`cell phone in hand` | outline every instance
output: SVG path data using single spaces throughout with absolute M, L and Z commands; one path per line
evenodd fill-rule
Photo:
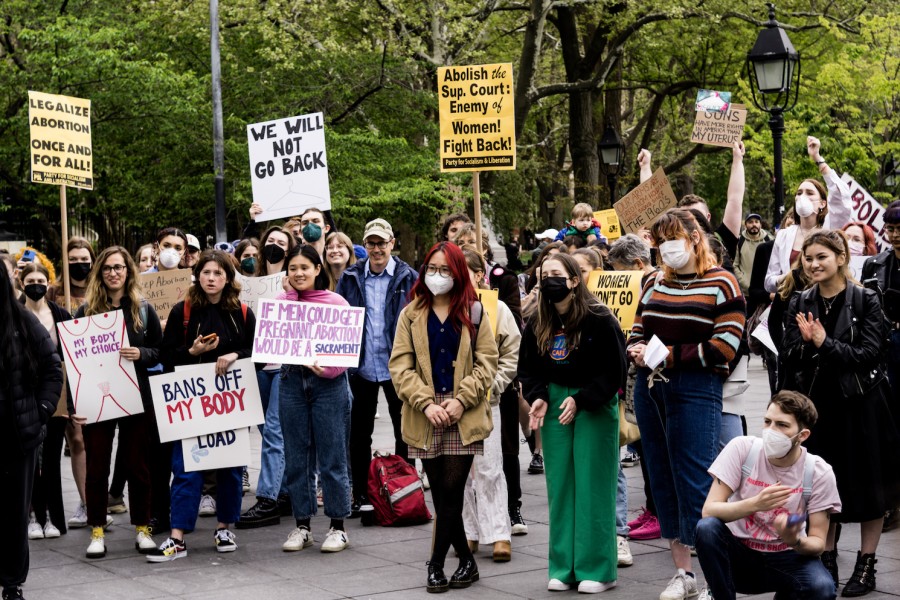
M 796 514 L 790 514 L 787 519 L 787 527 L 793 527 L 797 525 L 806 521 L 807 517 L 806 513 L 800 513 Z
M 205 344 L 215 341 L 218 337 L 217 333 L 211 333 L 201 338 L 201 342 Z

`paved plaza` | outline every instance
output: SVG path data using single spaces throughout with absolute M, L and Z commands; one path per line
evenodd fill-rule
M 197 531 L 186 537 L 190 556 L 170 563 L 150 564 L 134 550 L 134 531 L 125 515 L 116 515 L 116 522 L 107 533 L 107 558 L 89 561 L 84 555 L 90 536 L 90 529 L 75 529 L 58 539 L 31 541 L 31 570 L 24 591 L 27 600 L 127 599 L 134 600 L 162 598 L 266 600 L 272 598 L 297 598 L 305 600 L 327 600 L 341 598 L 425 598 L 426 561 L 430 551 L 431 525 L 401 528 L 362 527 L 358 520 L 346 520 L 351 547 L 337 554 L 322 554 L 318 548 L 329 525 L 322 514 L 311 522 L 316 545 L 298 553 L 283 553 L 280 546 L 293 526 L 291 519 L 283 519 L 279 526 L 237 532 L 238 551 L 230 554 L 216 554 L 213 544 L 214 518 L 200 518 Z M 521 462 L 523 468 L 523 514 L 529 526 L 529 535 L 513 538 L 513 561 L 497 565 L 490 560 L 490 548 L 476 555 L 482 580 L 468 589 L 448 592 L 453 599 L 558 598 L 576 594 L 547 592 L 548 510 L 544 477 L 524 474 L 530 456 L 526 445 L 522 445 Z M 659 540 L 630 543 L 635 565 L 619 570 L 618 588 L 602 594 L 602 598 L 655 600 L 675 571 L 665 542 Z M 878 554 L 877 590 L 866 599 L 900 598 L 900 530 L 883 535 Z M 752 359 L 750 371 L 751 387 L 747 418 L 751 433 L 759 433 L 768 393 L 765 372 L 758 358 Z M 838 560 L 842 582 L 852 573 L 859 539 L 858 526 L 844 527 Z M 635 517 L 643 505 L 643 487 L 640 468 L 626 468 L 629 485 L 629 518 Z M 375 446 L 383 451 L 392 449 L 392 438 L 386 403 L 381 402 L 381 418 L 376 421 Z M 78 500 L 68 464 L 63 466 L 64 494 L 68 515 L 74 510 Z M 251 467 L 251 482 L 255 487 L 259 466 L 259 434 L 254 430 L 254 463 Z M 447 560 L 448 575 L 457 566 L 452 551 Z M 252 492 L 244 497 L 245 510 L 255 502 Z M 165 540 L 164 534 L 155 536 L 157 543 Z

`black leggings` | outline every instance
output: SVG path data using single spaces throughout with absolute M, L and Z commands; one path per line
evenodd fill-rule
M 520 505 L 521 493 L 519 455 L 519 446 L 520 432 L 518 383 L 513 381 L 500 396 L 501 435 L 501 441 L 503 460 L 503 468 L 508 490 L 508 506 L 511 511 Z
M 443 567 L 447 553 L 452 544 L 461 561 L 472 558 L 466 539 L 462 515 L 465 485 L 473 462 L 473 455 L 447 455 L 431 459 L 423 459 L 423 466 L 431 484 L 431 491 L 436 514 L 435 530 L 431 560 L 431 564 Z
M 58 528 L 61 534 L 65 534 L 67 530 L 67 523 L 64 509 L 61 476 L 61 459 L 67 419 L 59 417 L 52 417 L 47 425 L 47 434 L 42 445 L 40 464 L 35 475 L 32 499 L 32 506 L 37 522 L 43 527 L 46 523 L 47 515 L 49 511 L 51 523 Z

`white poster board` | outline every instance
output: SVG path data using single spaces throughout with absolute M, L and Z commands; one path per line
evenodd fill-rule
M 884 230 L 884 222 L 883 218 L 885 211 L 884 207 L 848 173 L 844 173 L 841 178 L 848 186 L 850 190 L 851 210 L 851 221 L 856 221 L 868 224 L 874 231 L 878 253 L 893 248 Z
M 258 313 L 258 300 L 262 298 L 274 299 L 280 294 L 284 292 L 282 284 L 285 272 L 283 271 L 276 274 L 260 277 L 250 277 L 237 273 L 234 279 L 241 285 L 240 300 L 249 306 L 256 316 Z
M 183 454 L 184 470 L 188 472 L 210 470 L 232 467 L 242 467 L 250 464 L 251 455 L 250 432 L 249 428 L 240 428 L 181 440 Z
M 761 313 L 758 326 L 751 332 L 751 336 L 757 338 L 763 345 L 777 356 L 779 353 L 777 348 L 771 336 L 769 329 L 768 321 L 771 307 L 768 307 Z

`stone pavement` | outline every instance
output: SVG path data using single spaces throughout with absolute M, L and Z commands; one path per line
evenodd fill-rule
M 24 591 L 28 600 L 128 599 L 181 598 L 240 599 L 299 598 L 315 600 L 342 598 L 426 598 L 424 587 L 431 537 L 431 525 L 402 528 L 362 527 L 358 520 L 347 520 L 351 548 L 332 556 L 317 550 L 329 523 L 321 514 L 312 522 L 316 545 L 298 553 L 283 553 L 280 546 L 293 526 L 288 518 L 279 526 L 237 532 L 238 551 L 220 556 L 214 551 L 212 536 L 216 520 L 200 518 L 197 531 L 187 537 L 190 556 L 171 563 L 150 564 L 133 549 L 134 534 L 125 514 L 116 516 L 116 521 L 107 534 L 108 555 L 102 560 L 88 560 L 83 555 L 89 541 L 89 529 L 75 529 L 58 539 L 31 541 L 31 571 Z M 529 535 L 513 538 L 513 561 L 496 565 L 484 551 L 477 556 L 482 580 L 467 590 L 450 590 L 451 598 L 557 598 L 565 594 L 547 592 L 548 509 L 544 477 L 524 474 L 530 455 L 523 444 L 520 462 L 523 468 L 523 514 L 529 525 Z M 665 542 L 631 542 L 635 565 L 619 570 L 617 588 L 603 594 L 602 598 L 655 600 L 674 571 Z M 878 554 L 878 590 L 866 597 L 871 599 L 900 598 L 900 530 L 883 535 Z M 760 430 L 768 394 L 765 372 L 756 357 L 750 367 L 752 400 L 748 403 L 747 418 L 751 434 Z M 846 526 L 840 543 L 839 565 L 842 581 L 852 573 L 859 536 L 857 525 Z M 644 501 L 640 468 L 628 468 L 630 519 L 637 515 Z M 386 405 L 381 403 L 381 418 L 376 421 L 376 448 L 391 450 L 392 439 Z M 68 465 L 64 465 L 64 494 L 69 515 L 78 501 Z M 255 484 L 259 467 L 259 437 L 254 430 L 254 463 L 251 468 L 251 483 Z M 452 552 L 447 561 L 450 572 L 456 567 Z M 244 497 L 244 509 L 253 504 L 253 495 Z M 164 535 L 154 537 L 160 543 Z

